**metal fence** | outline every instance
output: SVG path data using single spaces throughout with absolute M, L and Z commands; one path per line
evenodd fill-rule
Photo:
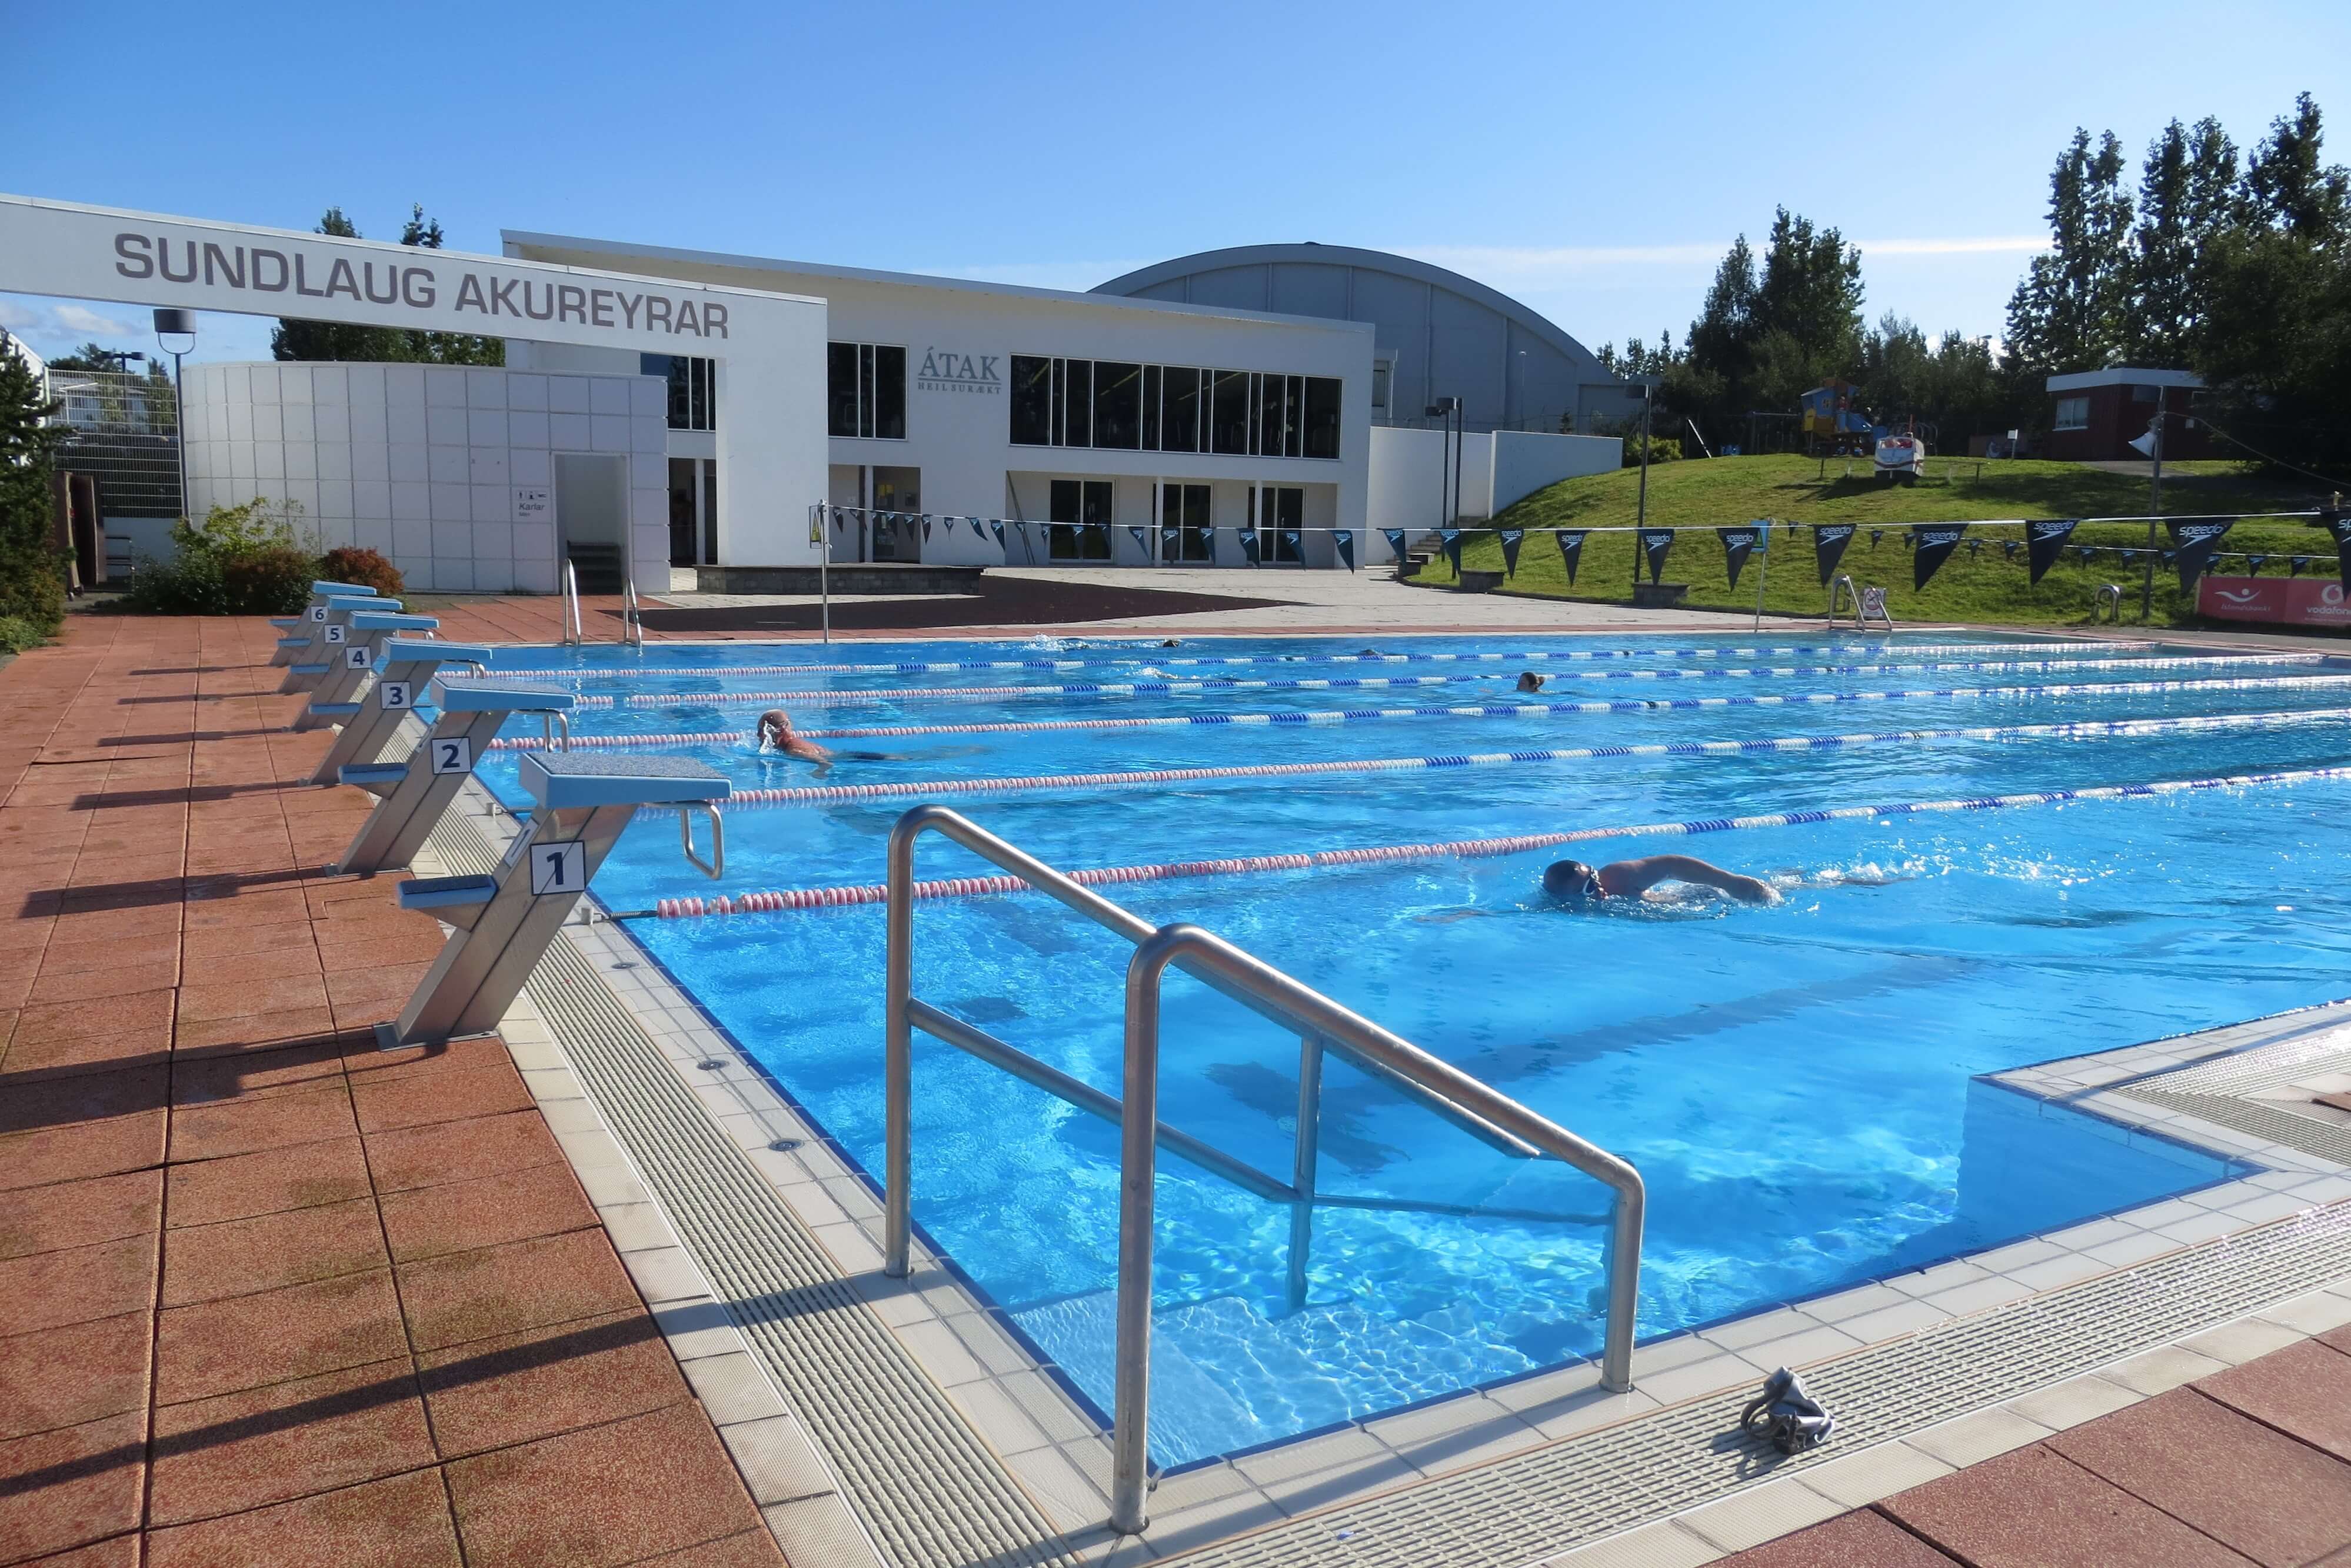
M 175 518 L 184 515 L 179 472 L 179 408 L 171 378 L 159 372 L 52 369 L 47 371 L 49 395 L 62 405 L 54 418 L 71 431 L 57 456 L 59 469 L 90 476 L 98 483 L 100 514 L 107 517 Z

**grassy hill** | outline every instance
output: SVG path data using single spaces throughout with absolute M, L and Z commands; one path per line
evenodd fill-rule
M 2146 477 L 2066 463 L 1929 458 L 1928 482 L 1907 488 L 1876 481 L 1867 460 L 1817 460 L 1775 455 L 1677 462 L 1650 467 L 1648 525 L 1699 530 L 1756 520 L 1863 524 L 1840 566 L 1860 583 L 1884 585 L 1895 619 L 2052 624 L 2086 622 L 2094 589 L 2113 581 L 2128 590 L 2127 620 L 2136 618 L 2140 565 L 2127 567 L 2110 555 L 2085 565 L 2069 556 L 2030 588 L 2022 552 L 2009 560 L 1996 541 L 2022 537 L 2016 528 L 1984 530 L 1980 551 L 1958 550 L 1923 593 L 1914 592 L 1903 528 L 1911 523 L 2131 515 L 2147 510 Z M 1635 548 L 1630 535 L 1593 534 L 1585 543 L 1576 584 L 1571 589 L 1551 538 L 1529 535 L 1510 591 L 1598 601 L 1629 602 Z M 2325 498 L 2311 489 L 2263 482 L 2231 463 L 2167 464 L 2163 498 L 2167 515 L 2273 511 L 2309 507 Z M 1495 527 L 1536 528 L 1629 526 L 1636 519 L 1638 473 L 1625 470 L 1563 481 L 1520 500 L 1495 519 Z M 1666 565 L 1665 580 L 1688 582 L 1691 606 L 1751 609 L 1759 562 L 1750 560 L 1737 591 L 1729 586 L 1720 546 L 1709 531 L 1683 534 Z M 1818 615 L 1826 600 L 1814 569 L 1810 531 L 1774 529 L 1766 611 Z M 2319 571 L 2334 569 L 2333 542 L 2324 531 L 2302 523 L 2244 523 L 2231 530 L 2223 549 L 2315 556 Z M 2073 537 L 2076 545 L 2143 549 L 2147 525 L 2085 523 Z M 2158 566 L 2153 611 L 2157 624 L 2189 620 L 2174 574 Z M 1464 565 L 1471 570 L 1501 570 L 1500 547 L 1491 531 L 1465 537 Z M 1426 582 L 1450 583 L 1454 574 L 1441 557 L 1421 574 Z M 2264 576 L 2283 571 L 2282 559 L 2263 568 Z M 1868 530 L 1885 530 L 1874 546 Z

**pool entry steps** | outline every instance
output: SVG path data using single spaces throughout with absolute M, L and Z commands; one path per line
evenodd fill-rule
M 917 1028 L 1122 1128 L 1111 1529 L 1131 1536 L 1145 1530 L 1155 1149 L 1161 1145 L 1260 1197 L 1291 1205 L 1288 1268 L 1290 1311 L 1303 1308 L 1314 1207 L 1331 1199 L 1316 1193 L 1322 1056 L 1327 1050 L 1510 1158 L 1554 1158 L 1603 1182 L 1614 1194 L 1607 1239 L 1605 1336 L 1600 1384 L 1614 1393 L 1630 1390 L 1646 1189 L 1633 1166 L 1207 932 L 1186 924 L 1155 926 L 946 808 L 925 805 L 903 815 L 890 834 L 885 1089 L 885 1274 L 908 1277 L 912 1232 L 912 1030 Z M 1124 1070 L 1121 1098 L 1115 1100 L 912 995 L 914 847 L 925 831 L 946 837 L 1136 946 L 1126 977 Z M 1301 1038 L 1293 1180 L 1287 1183 L 1158 1121 L 1160 980 L 1172 964 Z M 1405 1209 L 1411 1202 L 1356 1197 L 1353 1206 Z

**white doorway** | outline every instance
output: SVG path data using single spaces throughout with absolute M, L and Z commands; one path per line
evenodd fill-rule
M 559 549 L 576 573 L 580 593 L 620 593 L 630 574 L 626 546 L 629 501 L 627 457 L 616 455 L 556 454 L 554 459 Z

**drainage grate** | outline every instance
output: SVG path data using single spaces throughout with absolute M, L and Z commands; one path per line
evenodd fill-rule
M 2282 1103 L 2252 1098 L 2300 1080 L 2351 1071 L 2351 1035 L 2341 1029 L 2327 1030 L 2222 1056 L 2116 1088 L 2116 1092 L 2158 1107 L 2181 1113 L 2345 1166 L 2351 1166 L 2351 1126 L 2296 1113 Z
M 766 1178 L 726 1141 L 634 1021 L 568 940 L 551 945 L 528 989 L 562 1041 L 570 1062 L 768 1371 L 786 1392 L 866 1529 L 893 1568 L 985 1564 L 998 1568 L 1071 1563 L 1053 1530 L 781 1203 Z M 433 843 L 455 871 L 488 872 L 498 858 L 473 818 L 451 812 L 436 831 Z
M 1840 1440 L 1806 1456 L 1783 1460 L 1736 1434 L 1737 1396 L 1726 1396 L 1574 1438 L 1490 1467 L 1282 1525 L 1182 1557 L 1186 1568 L 1424 1568 L 1434 1562 L 1515 1565 L 1729 1494 L 1746 1486 L 1944 1421 L 2246 1313 L 2351 1272 L 2351 1203 L 2306 1212 L 2264 1228 L 1833 1361 L 1805 1375 L 1806 1386 L 1838 1416 Z

